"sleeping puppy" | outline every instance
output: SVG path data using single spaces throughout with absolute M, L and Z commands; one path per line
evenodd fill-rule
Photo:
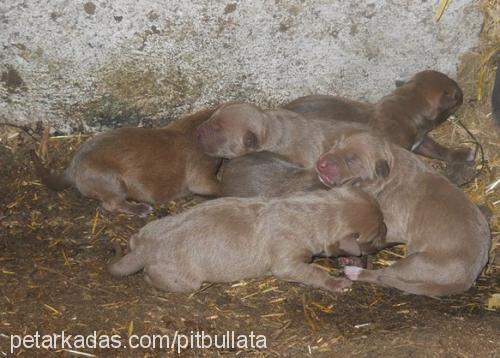
M 62 190 L 71 186 L 77 188 L 81 194 L 101 201 L 103 209 L 144 216 L 153 210 L 147 203 L 164 203 L 176 198 L 192 193 L 209 196 L 218 194 L 219 189 L 216 173 L 221 161 L 205 155 L 198 146 L 195 137 L 195 128 L 211 116 L 215 109 L 208 109 L 183 118 L 162 128 L 122 128 L 95 135 L 81 146 L 62 175 L 53 175 L 44 167 L 36 154 L 32 153 L 32 158 L 42 182 L 51 189 Z
M 287 104 L 283 108 L 296 112 L 307 118 L 342 121 L 367 125 L 369 130 L 389 141 L 418 154 L 450 162 L 474 161 L 475 151 L 468 148 L 462 148 L 454 150 L 446 148 L 432 140 L 427 133 L 445 121 L 463 103 L 463 95 L 462 91 L 456 82 L 442 73 L 430 70 L 426 70 L 418 73 L 406 82 L 397 81 L 398 88 L 374 104 L 350 100 L 341 97 L 322 95 L 313 95 L 299 98 Z
M 386 241 L 388 245 L 403 243 L 407 246 L 407 257 L 384 269 L 370 270 L 347 266 L 345 270 L 346 277 L 354 281 L 364 281 L 397 288 L 410 293 L 431 296 L 441 296 L 464 292 L 472 286 L 488 259 L 488 254 L 491 243 L 488 223 L 478 208 L 465 194 L 407 150 L 367 133 L 360 133 L 340 139 L 328 152 L 321 156 L 317 163 L 317 169 L 320 180 L 330 188 L 345 185 L 355 185 L 375 196 L 381 207 L 388 230 Z
M 283 280 L 301 283 L 333 292 L 339 292 L 350 285 L 350 280 L 333 277 L 319 267 L 310 264 L 313 256 L 357 255 L 375 251 L 383 246 L 386 229 L 377 203 L 371 196 L 355 188 L 342 188 L 323 192 L 302 194 L 280 199 L 268 200 L 257 198 L 224 198 L 206 202 L 180 214 L 151 222 L 129 241 L 130 252 L 125 257 L 118 257 L 107 267 L 113 276 L 125 276 L 143 269 L 146 281 L 160 289 L 173 292 L 187 292 L 199 289 L 203 282 L 228 282 L 271 275 Z
M 266 197 L 280 197 L 296 192 L 307 192 L 317 190 L 326 190 L 327 188 L 320 182 L 314 169 L 306 170 L 302 167 L 287 161 L 286 158 L 278 154 L 265 151 L 252 153 L 233 159 L 224 163 L 221 168 L 221 172 L 220 195 L 225 197 L 229 196 L 238 197 L 253 197 L 257 196 Z
M 307 119 L 296 113 L 284 109 L 264 110 L 255 105 L 241 102 L 234 102 L 220 106 L 211 117 L 197 128 L 197 136 L 202 149 L 208 156 L 230 159 L 256 152 L 263 151 L 273 152 L 282 156 L 292 163 L 307 168 L 313 168 L 318 157 L 329 148 L 339 133 L 349 132 L 354 129 L 365 127 L 352 123 Z

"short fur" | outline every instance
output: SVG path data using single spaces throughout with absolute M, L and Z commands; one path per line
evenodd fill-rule
M 145 216 L 153 209 L 145 203 L 164 203 L 189 193 L 204 195 L 217 195 L 219 190 L 216 174 L 220 161 L 204 154 L 200 149 L 195 138 L 195 128 L 211 116 L 215 109 L 201 111 L 161 128 L 122 128 L 95 135 L 81 146 L 63 175 L 53 175 L 43 166 L 37 156 L 33 155 L 34 163 L 43 183 L 54 190 L 61 190 L 71 186 L 75 187 L 84 195 L 101 201 L 104 208 L 110 211 L 116 211 Z M 140 202 L 135 203 L 128 200 Z
M 376 197 L 380 204 L 388 230 L 386 242 L 390 245 L 404 243 L 407 247 L 407 257 L 387 268 L 376 270 L 365 270 L 355 267 L 345 267 L 345 273 L 350 280 L 370 282 L 393 287 L 411 293 L 432 296 L 440 296 L 464 292 L 471 287 L 487 262 L 489 249 L 491 244 L 489 226 L 483 215 L 477 207 L 463 192 L 408 151 L 402 148 L 367 133 L 359 133 L 341 139 L 326 153 L 318 160 L 317 167 L 320 179 L 328 186 L 356 185 Z
M 298 113 L 307 118 L 324 119 L 364 124 L 368 125 L 367 129 L 404 148 L 425 156 L 450 162 L 474 161 L 475 151 L 468 148 L 462 148 L 454 150 L 449 149 L 437 143 L 428 137 L 427 133 L 445 121 L 463 103 L 463 93 L 456 82 L 442 73 L 430 70 L 426 70 L 418 73 L 408 81 L 398 83 L 399 87 L 390 94 L 382 98 L 374 104 L 349 100 L 341 97 L 321 95 L 315 95 L 303 97 L 286 104 L 284 108 Z
M 250 196 L 254 195 L 277 196 L 296 191 L 307 190 L 318 183 L 311 179 L 315 174 L 308 168 L 300 169 L 300 158 L 293 157 L 293 152 L 303 156 L 311 152 L 317 155 L 316 139 L 323 141 L 325 134 L 328 134 L 328 145 L 342 133 L 348 133 L 345 128 L 350 124 L 354 125 L 352 133 L 359 129 L 368 130 L 381 136 L 407 149 L 413 149 L 416 153 L 451 162 L 473 161 L 475 152 L 468 148 L 451 150 L 438 144 L 428 137 L 427 133 L 441 123 L 460 106 L 463 100 L 462 92 L 457 83 L 443 74 L 435 71 L 422 71 L 406 82 L 400 82 L 397 89 L 374 104 L 349 100 L 341 97 L 316 95 L 303 97 L 286 104 L 283 108 L 299 114 L 300 121 L 299 130 L 282 127 L 292 136 L 296 136 L 291 147 L 296 150 L 279 151 L 286 156 L 275 159 L 269 154 L 261 156 L 253 153 L 240 157 L 236 163 L 234 158 L 225 164 L 226 170 L 222 177 L 222 191 L 224 196 Z M 334 127 L 323 127 L 330 133 L 318 134 L 303 128 L 304 117 L 316 125 L 317 120 L 325 120 L 333 123 Z M 239 120 L 236 118 L 226 118 L 228 125 Z M 291 182 L 279 179 L 290 177 L 297 178 Z M 277 151 L 272 146 L 266 150 Z
M 317 158 L 330 147 L 336 137 L 341 133 L 354 130 L 361 126 L 351 123 L 310 119 L 305 118 L 298 114 L 285 109 L 263 110 L 253 104 L 238 102 L 223 105 L 205 122 L 198 127 L 197 131 L 198 139 L 202 148 L 207 155 L 230 159 L 260 151 L 268 151 L 281 155 L 289 161 L 305 168 L 313 168 Z
M 295 192 L 319 190 L 328 190 L 318 179 L 316 172 L 313 170 L 306 170 L 302 167 L 289 162 L 281 155 L 274 153 L 264 151 L 249 154 L 231 160 L 223 164 L 221 176 L 221 196 L 248 197 L 260 196 L 265 197 L 278 197 L 287 195 Z
M 174 292 L 187 292 L 199 289 L 203 282 L 230 282 L 243 279 L 272 275 L 284 280 L 302 283 L 337 293 L 350 285 L 349 280 L 332 277 L 322 269 L 310 264 L 314 255 L 357 255 L 378 250 L 383 245 L 386 229 L 377 203 L 371 196 L 353 188 L 341 188 L 322 193 L 311 193 L 293 196 L 283 199 L 266 200 L 258 198 L 223 198 L 206 202 L 180 214 L 151 222 L 129 241 L 131 251 L 125 256 L 112 262 L 108 268 L 112 275 L 125 276 L 144 269 L 145 279 L 157 288 Z

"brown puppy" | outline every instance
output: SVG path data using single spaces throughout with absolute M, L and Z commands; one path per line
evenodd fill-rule
M 195 128 L 212 115 L 214 109 L 201 111 L 161 128 L 154 129 L 144 128 L 120 128 L 96 135 L 87 141 L 81 146 L 62 176 L 51 175 L 42 165 L 37 156 L 33 155 L 35 165 L 43 183 L 54 190 L 61 190 L 73 185 L 84 195 L 101 201 L 106 210 L 123 212 L 143 216 L 147 215 L 151 210 L 150 206 L 144 203 L 133 203 L 128 200 L 151 203 L 164 203 L 189 193 L 204 195 L 215 195 L 219 192 L 216 174 L 220 161 L 205 155 L 200 149 L 195 138 Z
M 457 83 L 442 73 L 430 70 L 426 70 L 418 73 L 406 82 L 400 82 L 398 88 L 374 104 L 355 101 L 333 96 L 308 96 L 297 99 L 287 104 L 283 108 L 296 112 L 308 118 L 320 118 L 338 121 L 344 121 L 367 124 L 369 130 L 402 147 L 425 156 L 450 162 L 474 161 L 474 150 L 467 148 L 451 150 L 437 143 L 427 136 L 428 132 L 446 120 L 463 103 L 463 94 Z
M 131 252 L 109 264 L 110 274 L 121 276 L 132 274 L 144 268 L 146 281 L 158 288 L 175 292 L 186 292 L 196 290 L 205 282 L 229 282 L 249 278 L 273 275 L 283 280 L 302 283 L 337 293 L 350 285 L 350 280 L 334 278 L 322 269 L 310 264 L 314 255 L 324 255 L 328 256 L 345 254 L 356 255 L 376 250 L 383 246 L 386 229 L 377 203 L 372 197 L 362 191 L 351 188 L 342 188 L 326 192 L 302 194 L 281 199 L 267 200 L 256 198 L 224 198 L 206 202 L 183 213 L 151 222 L 129 241 Z
M 306 170 L 302 167 L 289 162 L 286 158 L 278 154 L 265 151 L 261 152 L 252 153 L 230 160 L 222 165 L 220 191 L 220 196 L 249 197 L 261 196 L 264 197 L 278 197 L 301 191 L 328 190 L 319 180 L 315 170 Z
M 459 189 L 412 154 L 404 149 L 367 133 L 359 133 L 341 139 L 326 153 L 318 160 L 317 167 L 320 179 L 328 186 L 357 185 L 377 198 L 381 207 L 388 230 L 386 242 L 390 244 L 405 243 L 407 247 L 407 257 L 387 268 L 376 270 L 364 270 L 357 267 L 346 267 L 345 272 L 348 278 L 355 281 L 365 281 L 393 287 L 411 293 L 432 296 L 440 296 L 463 292 L 470 288 L 488 260 L 488 253 L 491 243 L 488 224 L 477 206 Z
M 207 154 L 214 157 L 220 157 L 229 159 L 260 151 L 267 151 L 276 153 L 283 156 L 288 160 L 305 168 L 313 168 L 318 157 L 331 146 L 333 140 L 340 132 L 349 131 L 359 126 L 355 124 L 342 122 L 307 119 L 298 114 L 284 109 L 270 110 L 263 110 L 253 104 L 232 102 L 219 107 L 209 119 L 198 127 L 197 132 L 198 139 L 203 150 Z

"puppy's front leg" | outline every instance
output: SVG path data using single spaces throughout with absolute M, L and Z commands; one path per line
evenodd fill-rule
M 475 155 L 475 151 L 469 148 L 465 148 L 451 149 L 444 146 L 436 142 L 426 135 L 421 142 L 418 147 L 413 150 L 416 153 L 428 157 L 445 161 L 450 163 L 461 162 L 469 162 L 474 160 Z
M 346 275 L 351 281 L 359 281 L 372 283 L 384 286 L 393 287 L 406 292 L 414 294 L 432 296 L 439 296 L 461 292 L 465 291 L 470 285 L 465 278 L 461 281 L 456 279 L 453 274 L 456 266 L 447 267 L 446 263 L 437 261 L 424 253 L 415 253 L 405 258 L 386 268 L 375 270 L 367 270 L 357 267 L 351 266 L 347 266 L 343 269 Z
M 271 271 L 273 275 L 281 279 L 292 282 L 297 282 L 318 288 L 324 289 L 331 292 L 341 292 L 346 288 L 351 286 L 352 282 L 346 279 L 341 279 L 330 276 L 327 272 L 314 265 L 304 262 L 304 257 L 292 257 L 282 261 L 276 262 Z

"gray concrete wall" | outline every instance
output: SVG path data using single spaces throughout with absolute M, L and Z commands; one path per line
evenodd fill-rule
M 433 68 L 455 76 L 460 54 L 477 45 L 482 20 L 475 0 L 453 0 L 439 23 L 432 21 L 438 1 L 424 0 L 319 1 L 301 0 L 208 1 L 110 0 L 0 0 L 0 119 L 22 124 L 42 120 L 63 131 L 93 127 L 152 123 L 225 100 L 244 99 L 271 106 L 302 95 L 314 93 L 339 94 L 355 98 L 373 100 L 388 92 L 396 78 L 406 77 L 421 69 Z

